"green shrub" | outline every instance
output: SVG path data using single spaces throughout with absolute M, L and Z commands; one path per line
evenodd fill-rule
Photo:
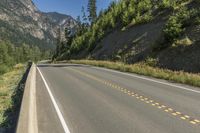
M 181 7 L 177 13 L 176 16 L 179 22 L 182 23 L 183 27 L 185 27 L 190 24 L 190 18 L 196 14 L 195 11 L 196 10 L 191 9 L 193 10 L 188 10 L 187 8 L 183 7 Z
M 200 25 L 200 17 L 197 17 L 195 21 L 195 24 Z
M 140 15 L 139 13 L 136 17 L 136 19 L 135 17 L 132 21 L 132 23 L 137 24 L 143 24 L 151 21 L 153 18 L 151 11 L 150 11 L 146 13 L 141 16 Z
M 178 38 L 181 34 L 182 32 L 183 34 L 184 29 L 182 27 L 182 23 L 179 21 L 178 20 L 176 16 L 173 16 L 169 18 L 169 21 L 168 21 L 164 30 L 164 34 L 165 38 L 167 41 L 171 41 L 171 42 Z
M 160 8 L 166 8 L 170 7 L 170 0 L 162 0 L 160 4 L 159 5 Z
M 152 9 L 153 5 L 152 6 L 152 1 L 150 0 L 143 0 L 139 1 L 139 3 L 137 5 L 137 12 L 140 12 L 142 14 Z
M 178 1 L 180 0 L 161 0 L 158 5 L 159 8 L 162 9 L 171 8 L 176 9 L 174 8 L 178 5 Z M 183 1 L 184 0 L 182 0 L 182 1 Z
M 5 73 L 8 72 L 9 68 L 8 66 L 2 64 L 1 66 L 0 64 L 0 75 Z
M 187 8 L 183 7 L 181 7 L 175 14 L 170 17 L 164 29 L 164 33 L 165 37 L 166 40 L 172 42 L 176 40 L 184 31 L 186 26 L 188 26 L 190 23 L 190 19 L 194 14 L 194 10 L 188 10 Z
M 195 17 L 195 23 L 196 25 L 200 25 L 200 8 L 195 10 L 195 11 L 193 11 L 193 16 Z M 199 0 L 200 1 L 200 0 Z M 200 2 L 199 3 L 200 3 Z
M 156 67 L 158 61 L 157 60 L 157 59 L 152 58 L 149 57 L 145 60 L 145 64 L 152 67 Z
M 129 24 L 130 19 L 129 14 L 129 12 L 128 11 L 124 11 L 123 16 L 122 14 L 122 19 L 123 25 L 125 25 Z

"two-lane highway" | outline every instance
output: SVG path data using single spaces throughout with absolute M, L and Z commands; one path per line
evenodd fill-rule
M 92 67 L 91 66 L 81 65 L 64 64 L 62 65 L 38 65 L 36 84 L 38 124 L 39 133 L 90 133 L 200 133 L 200 89 L 192 87 L 173 84 L 163 81 L 125 73 L 117 72 L 111 70 Z

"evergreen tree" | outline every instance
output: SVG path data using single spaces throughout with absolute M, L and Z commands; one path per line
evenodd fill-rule
M 82 5 L 82 11 L 81 9 L 82 15 L 82 19 L 83 23 L 87 23 L 87 17 L 85 11 L 85 9 Z
M 88 18 L 92 25 L 94 23 L 97 17 L 96 9 L 97 10 L 96 4 L 96 0 L 89 0 L 88 3 L 88 11 L 89 15 Z
M 65 28 L 65 37 L 67 41 L 68 41 L 71 36 L 71 30 L 69 28 Z
M 81 25 L 81 21 L 80 16 L 77 16 L 76 21 L 79 27 Z
M 59 27 L 57 30 L 57 37 L 56 41 L 57 45 L 56 47 L 55 56 L 58 56 L 60 53 L 61 47 L 60 49 L 61 41 L 61 29 Z
M 69 48 L 71 44 L 73 37 L 71 29 L 65 28 L 65 36 L 67 43 L 66 41 L 67 45 L 66 47 Z
M 77 16 L 76 20 L 77 24 L 77 35 L 80 35 L 82 31 L 82 25 L 81 21 L 80 16 Z
M 87 17 L 85 11 L 84 7 L 83 6 L 81 11 L 82 13 L 82 19 L 81 30 L 81 34 L 85 32 L 88 26 L 89 26 Z

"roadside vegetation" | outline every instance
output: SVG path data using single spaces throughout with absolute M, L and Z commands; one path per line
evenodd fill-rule
M 22 94 L 24 86 L 24 82 L 21 82 L 23 78 L 23 76 L 27 68 L 25 65 L 21 64 L 18 64 L 14 66 L 12 70 L 2 75 L 0 75 L 0 132 L 9 132 L 13 128 L 15 127 L 18 115 L 16 114 L 19 109 L 21 102 Z
M 94 66 L 103 67 L 111 69 L 118 70 L 124 72 L 129 72 L 147 76 L 168 80 L 178 82 L 176 83 L 181 83 L 195 86 L 200 87 L 200 74 L 194 74 L 181 71 L 172 71 L 167 69 L 163 69 L 155 67 L 154 68 L 154 64 L 155 64 L 153 59 L 149 59 L 148 61 L 142 62 L 130 65 L 131 64 L 125 64 L 121 62 L 102 61 L 90 60 L 72 60 L 66 61 L 70 63 L 81 64 L 92 65 Z
M 34 61 L 35 62 L 39 61 L 43 59 L 47 59 L 50 55 L 50 51 L 44 51 L 40 50 L 37 46 L 32 46 L 25 44 L 19 47 L 13 44 L 8 41 L 1 41 L 0 39 L 0 133 L 14 132 L 14 129 L 16 125 L 17 121 L 18 113 L 21 103 L 22 96 L 26 77 L 27 73 L 28 70 L 26 65 L 23 65 L 30 61 Z
M 188 9 L 187 7 L 181 6 L 178 11 L 174 13 L 173 14 L 169 19 L 165 27 L 164 31 L 165 37 L 167 41 L 172 42 L 176 41 L 184 32 L 186 27 L 187 27 L 193 24 L 193 25 L 197 25 L 200 23 L 198 23 L 200 15 L 200 8 L 198 9 Z
M 28 61 L 34 61 L 36 62 L 42 59 L 48 58 L 50 56 L 50 52 L 48 51 L 44 52 L 40 50 L 37 46 L 30 46 L 26 44 L 24 44 L 20 47 L 17 47 L 13 45 L 13 44 L 8 41 L 0 41 L 0 75 L 1 75 L 13 69 L 14 66 L 19 63 L 24 63 Z

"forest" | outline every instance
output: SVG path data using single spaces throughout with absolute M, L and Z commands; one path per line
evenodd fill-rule
M 25 63 L 29 61 L 33 61 L 36 62 L 42 59 L 48 59 L 48 58 L 50 55 L 50 51 L 42 51 L 36 46 L 31 46 L 24 43 L 22 46 L 18 47 L 12 44 L 11 42 L 7 41 L 0 41 L 0 75 L 5 73 L 12 69 L 16 64 L 21 63 Z

